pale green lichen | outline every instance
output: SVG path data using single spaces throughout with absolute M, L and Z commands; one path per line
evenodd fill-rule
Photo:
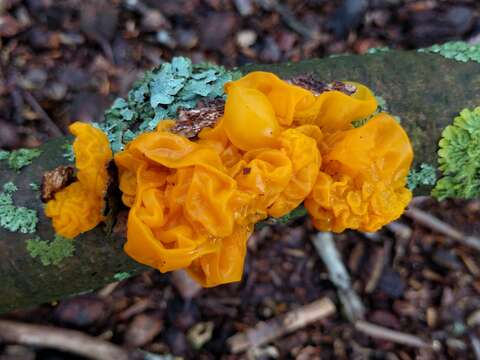
M 8 158 L 10 154 L 9 152 L 4 150 L 0 150 L 0 161 L 3 160 L 9 159 Z
M 480 106 L 473 110 L 465 109 L 461 111 L 460 115 L 455 118 L 453 124 L 448 126 L 443 130 L 441 139 L 439 143 L 439 168 L 442 172 L 443 176 L 437 183 L 431 194 L 440 200 L 451 197 L 471 199 L 480 196 Z
M 34 233 L 38 222 L 38 218 L 36 210 L 14 205 L 13 200 L 13 194 L 17 189 L 16 185 L 11 182 L 9 182 L 3 185 L 3 192 L 0 193 L 0 226 L 12 232 L 29 233 Z
M 383 97 L 379 96 L 375 96 L 378 106 L 376 110 L 376 111 L 366 118 L 361 119 L 352 121 L 352 125 L 355 129 L 364 125 L 372 118 L 382 112 L 388 112 L 388 106 L 386 101 Z M 401 118 L 397 116 L 392 115 L 398 123 L 401 123 Z
M 369 54 L 375 54 L 389 52 L 391 49 L 388 47 L 376 47 L 368 49 L 366 53 Z
M 114 280 L 118 281 L 122 281 L 131 277 L 132 275 L 130 273 L 126 272 L 121 272 L 117 273 L 113 276 Z
M 73 149 L 73 144 L 69 141 L 62 145 L 62 149 L 64 150 L 63 157 L 67 159 L 69 162 L 74 163 L 75 161 L 75 157 Z
M 75 248 L 74 245 L 74 241 L 64 238 L 56 234 L 54 240 L 50 241 L 41 240 L 40 238 L 36 237 L 36 238 L 27 240 L 27 250 L 33 258 L 38 258 L 44 266 L 53 265 L 57 266 L 66 258 L 73 256 Z
M 462 62 L 474 61 L 480 63 L 480 44 L 472 45 L 465 42 L 459 41 L 455 41 L 453 42 L 449 42 L 439 45 L 434 45 L 428 48 L 420 49 L 417 51 L 422 52 L 426 52 L 439 54 L 449 59 L 453 59 Z
M 256 227 L 259 229 L 264 227 L 268 225 L 285 225 L 293 221 L 298 218 L 306 216 L 308 213 L 306 209 L 303 205 L 298 206 L 298 207 L 287 214 L 279 218 L 276 218 L 270 217 L 264 221 L 260 222 L 262 223 L 257 223 Z
M 242 76 L 239 72 L 228 71 L 224 68 L 213 64 L 203 64 L 193 65 L 189 59 L 182 57 L 174 57 L 171 63 L 165 63 L 153 70 L 146 73 L 141 81 L 137 82 L 126 98 L 117 98 L 105 115 L 105 122 L 97 126 L 107 133 L 113 151 L 117 152 L 123 149 L 124 145 L 133 139 L 140 133 L 153 130 L 162 119 L 175 118 L 179 109 L 190 109 L 195 107 L 199 100 L 219 98 L 224 96 L 224 84 Z
M 420 186 L 432 186 L 436 184 L 437 178 L 436 171 L 435 167 L 429 164 L 421 163 L 418 169 L 412 169 L 409 173 L 407 179 L 407 187 L 411 190 L 413 190 Z
M 18 171 L 24 167 L 30 165 L 34 159 L 41 155 L 41 151 L 38 149 L 18 149 L 20 150 L 15 150 L 11 152 L 1 151 L 0 154 L 0 161 L 4 160 L 8 161 L 8 164 L 11 169 Z
M 38 191 L 40 190 L 40 186 L 36 183 L 33 183 L 33 182 L 29 184 L 30 188 L 34 191 Z

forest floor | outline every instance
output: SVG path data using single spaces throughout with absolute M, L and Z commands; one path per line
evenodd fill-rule
M 144 349 L 153 360 L 157 354 L 203 359 L 271 358 L 324 359 L 480 359 L 480 258 L 476 250 L 462 243 L 462 235 L 480 235 L 480 201 L 438 203 L 429 198 L 415 199 L 415 206 L 446 222 L 462 233 L 456 236 L 422 224 L 415 218 L 404 216 L 396 224 L 373 235 L 349 231 L 334 238 L 352 279 L 352 286 L 365 305 L 365 321 L 396 331 L 388 341 L 362 328 L 355 328 L 342 313 L 336 290 L 311 241 L 314 231 L 308 220 L 300 220 L 288 226 L 264 227 L 251 238 L 242 282 L 209 289 L 199 289 L 179 274 L 161 274 L 153 270 L 110 285 L 99 291 L 5 315 L 1 318 L 76 330 L 128 349 Z M 412 49 L 457 39 L 480 43 L 480 5 L 478 1 L 324 0 L 289 1 L 259 0 L 146 0 L 106 1 L 0 0 L 0 149 L 32 147 L 66 132 L 69 123 L 75 120 L 101 121 L 103 112 L 117 96 L 123 96 L 143 71 L 179 55 L 189 56 L 194 62 L 209 60 L 226 66 L 293 61 L 348 52 L 361 54 L 373 47 Z M 257 348 L 251 347 L 247 353 L 232 354 L 227 339 L 266 320 L 266 332 L 273 330 L 271 321 L 324 297 L 331 299 L 338 309 L 332 314 Z M 82 359 L 69 353 L 55 350 L 0 343 L 0 360 L 27 359 Z M 405 335 L 410 335 L 408 345 L 400 344 Z

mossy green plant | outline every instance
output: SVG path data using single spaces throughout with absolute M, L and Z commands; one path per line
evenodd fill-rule
M 75 250 L 74 241 L 66 239 L 56 234 L 52 241 L 42 240 L 38 237 L 26 241 L 27 250 L 33 258 L 38 258 L 44 266 L 54 265 L 57 266 L 66 258 L 73 256 Z
M 35 232 L 38 221 L 38 218 L 36 210 L 25 208 L 27 207 L 15 206 L 13 200 L 13 194 L 18 190 L 15 184 L 11 182 L 9 182 L 3 185 L 3 192 L 0 193 L 0 226 L 12 232 L 18 232 L 26 234 Z
M 474 61 L 480 63 L 480 44 L 472 45 L 462 41 L 455 41 L 453 42 L 449 42 L 439 45 L 434 45 L 428 48 L 420 49 L 417 51 L 424 52 L 435 53 L 450 59 L 456 60 L 462 62 Z
M 480 106 L 473 110 L 465 109 L 461 111 L 460 115 L 455 118 L 453 124 L 448 126 L 443 130 L 441 139 L 439 143 L 439 167 L 443 176 L 437 183 L 431 194 L 440 200 L 452 197 L 470 199 L 480 196 Z
M 113 151 L 117 152 L 123 149 L 124 145 L 135 138 L 140 133 L 153 130 L 162 119 L 175 119 L 179 109 L 190 109 L 195 107 L 200 100 L 220 98 L 224 96 L 224 83 L 240 78 L 241 74 L 237 71 L 228 71 L 223 67 L 211 64 L 192 64 L 189 59 L 182 57 L 174 57 L 170 63 L 165 63 L 154 69 L 145 73 L 143 79 L 136 83 L 125 99 L 121 98 L 116 99 L 111 107 L 105 112 L 105 121 L 97 126 L 107 133 Z
M 437 178 L 436 172 L 436 168 L 429 164 L 421 163 L 418 169 L 412 169 L 409 173 L 407 179 L 407 187 L 412 191 L 418 187 L 423 186 L 432 186 L 436 184 Z
M 0 151 L 0 161 L 4 160 L 8 161 L 8 164 L 11 169 L 18 171 L 22 169 L 22 168 L 31 164 L 33 160 L 41 155 L 41 151 L 38 149 L 20 149 L 10 152 L 4 151 Z

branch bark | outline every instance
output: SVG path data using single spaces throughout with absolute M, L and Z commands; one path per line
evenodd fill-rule
M 243 71 L 264 70 L 272 71 L 285 78 L 308 73 L 323 81 L 346 80 L 361 82 L 371 87 L 375 93 L 385 99 L 390 112 L 401 117 L 402 124 L 411 137 L 416 152 L 415 165 L 426 162 L 435 166 L 437 145 L 442 129 L 452 122 L 453 117 L 466 107 L 473 108 L 480 97 L 480 64 L 474 62 L 460 63 L 434 54 L 390 51 L 365 56 L 345 56 L 307 61 L 295 64 L 246 66 Z M 64 260 L 59 266 L 43 266 L 38 259 L 34 259 L 27 253 L 26 240 L 38 236 L 43 239 L 53 239 L 53 230 L 49 221 L 44 215 L 38 192 L 31 189 L 30 183 L 39 183 L 44 172 L 66 163 L 63 146 L 67 138 L 59 138 L 41 146 L 42 155 L 29 166 L 17 173 L 9 169 L 5 161 L 0 161 L 0 185 L 12 180 L 19 189 L 14 196 L 15 204 L 36 209 L 40 218 L 36 234 L 27 235 L 10 232 L 0 228 L 0 273 L 2 277 L 0 284 L 0 312 L 45 302 L 96 288 L 112 281 L 115 273 L 128 271 L 132 274 L 145 268 L 126 257 L 122 250 L 125 239 L 123 232 L 107 233 L 101 226 L 75 240 L 75 255 Z M 429 187 L 416 190 L 417 195 L 428 193 Z

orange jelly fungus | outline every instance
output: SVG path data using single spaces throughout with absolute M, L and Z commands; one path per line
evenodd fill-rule
M 106 190 L 108 180 L 107 165 L 113 159 L 108 139 L 102 131 L 86 123 L 76 122 L 69 127 L 72 134 L 76 136 L 73 146 L 76 160 L 77 180 L 55 194 L 54 198 L 47 203 L 45 209 L 46 216 L 51 217 L 56 233 L 71 239 L 82 233 L 92 229 L 103 220 L 102 212 L 104 204 L 103 196 Z
M 313 190 L 305 201 L 305 206 L 313 220 L 314 224 L 319 230 L 341 232 L 348 228 L 371 232 L 394 220 L 400 216 L 412 198 L 411 192 L 405 187 L 406 179 L 413 157 L 413 151 L 407 135 L 398 123 L 389 115 L 382 113 L 374 117 L 362 127 L 332 134 L 325 140 L 326 150 L 323 155 L 324 162 Z
M 405 188 L 406 176 L 414 155 L 408 137 L 399 124 L 387 114 L 376 115 L 364 126 L 354 129 L 350 122 L 372 115 L 378 105 L 371 91 L 363 85 L 352 83 L 357 90 L 352 96 L 335 90 L 316 94 L 282 80 L 270 73 L 254 72 L 225 86 L 227 96 L 224 115 L 213 128 L 204 128 L 193 141 L 169 131 L 174 122 L 170 120 L 161 121 L 156 130 L 138 136 L 114 157 L 119 173 L 119 182 L 123 203 L 130 208 L 125 252 L 136 260 L 165 272 L 185 268 L 193 278 L 206 287 L 237 281 L 242 277 L 247 241 L 253 230 L 254 224 L 270 216 L 282 217 L 304 203 L 318 229 L 324 231 L 342 231 L 347 228 L 373 231 L 400 216 L 411 197 L 410 191 Z M 92 157 L 89 144 L 83 144 L 84 151 L 75 145 L 79 181 L 62 190 L 47 208 L 58 232 L 70 235 L 94 226 L 100 220 L 101 194 L 105 184 L 102 170 L 109 156 Z M 105 138 L 89 127 L 93 134 L 86 141 L 102 148 L 107 145 Z M 89 198 L 78 195 L 90 191 L 98 195 L 93 203 L 84 204 Z M 79 134 L 75 144 L 81 144 L 84 132 L 74 126 L 72 132 Z M 87 160 L 94 163 L 87 176 L 85 164 Z M 90 216 L 78 216 L 79 211 Z

